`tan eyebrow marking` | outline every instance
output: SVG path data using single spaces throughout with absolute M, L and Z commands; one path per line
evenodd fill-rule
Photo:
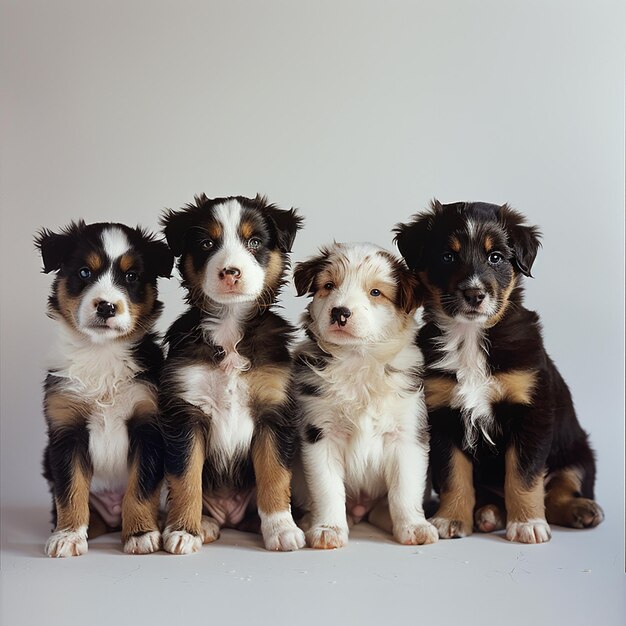
M 489 253 L 493 247 L 493 240 L 491 236 L 487 235 L 485 238 L 484 243 L 484 247 L 486 252 Z
M 86 258 L 86 262 L 90 268 L 94 271 L 98 271 L 102 266 L 103 262 L 101 256 L 94 252 L 90 252 Z
M 457 236 L 452 236 L 450 240 L 450 247 L 454 252 L 458 253 L 461 249 L 461 243 Z
M 122 272 L 127 272 L 133 265 L 134 261 L 134 257 L 128 253 L 121 256 L 119 261 L 119 265 Z
M 254 226 L 251 222 L 247 221 L 243 221 L 240 226 L 240 232 L 243 239 L 246 240 L 250 239 L 254 233 Z

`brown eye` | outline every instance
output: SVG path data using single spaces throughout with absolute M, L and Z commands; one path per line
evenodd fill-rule
M 502 254 L 498 252 L 494 252 L 489 255 L 488 260 L 490 264 L 495 265 L 499 264 L 504 258 Z
M 447 252 L 442 255 L 442 261 L 447 264 L 454 262 L 455 258 L 455 255 L 451 252 Z
M 92 274 L 91 270 L 87 267 L 83 267 L 79 269 L 78 274 L 80 278 L 84 280 L 89 280 L 87 279 L 91 278 Z
M 125 279 L 127 283 L 133 283 L 137 281 L 139 279 L 139 275 L 135 272 L 130 271 L 125 274 Z
M 328 283 L 324 284 L 324 289 L 329 291 L 333 290 L 335 286 L 334 283 L 330 282 L 326 282 Z
M 374 297 L 378 297 L 381 295 L 381 291 L 377 289 L 373 289 L 370 291 L 370 295 Z
M 213 240 L 208 239 L 200 241 L 200 245 L 201 249 L 207 251 L 213 248 L 214 244 Z

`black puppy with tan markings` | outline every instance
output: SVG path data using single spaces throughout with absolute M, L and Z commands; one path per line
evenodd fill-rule
M 181 211 L 170 211 L 163 220 L 165 236 L 174 254 L 180 257 L 178 265 L 187 293 L 189 308 L 169 329 L 166 336 L 169 351 L 160 385 L 160 402 L 166 445 L 165 470 L 170 489 L 168 516 L 164 533 L 164 549 L 175 554 L 191 553 L 218 537 L 220 527 L 248 528 L 257 511 L 266 548 L 272 550 L 296 550 L 304 545 L 304 534 L 294 523 L 290 510 L 290 464 L 296 445 L 290 348 L 294 327 L 272 310 L 288 266 L 288 255 L 302 220 L 294 210 L 281 210 L 261 198 L 234 197 L 210 199 L 203 195 Z
M 426 394 L 431 432 L 431 462 L 434 486 L 440 493 L 440 507 L 432 521 L 442 539 L 470 535 L 474 526 L 483 533 L 506 527 L 506 539 L 524 543 L 541 543 L 551 539 L 549 523 L 577 528 L 594 527 L 603 520 L 603 511 L 594 500 L 595 462 L 586 434 L 578 422 L 569 390 L 544 348 L 538 315 L 522 306 L 521 276 L 529 276 L 540 244 L 538 228 L 526 224 L 523 216 L 509 207 L 482 203 L 456 203 L 443 205 L 434 200 L 429 211 L 416 215 L 410 224 L 400 224 L 395 230 L 398 248 L 427 290 L 423 325 L 418 339 L 426 361 Z
M 49 316 L 58 322 L 58 346 L 46 379 L 44 407 L 48 431 L 48 443 L 44 456 L 44 476 L 48 479 L 53 499 L 53 519 L 55 528 L 46 545 L 46 553 L 52 557 L 79 556 L 87 551 L 87 539 L 121 527 L 125 552 L 148 553 L 159 549 L 161 537 L 157 519 L 160 487 L 163 478 L 164 446 L 157 422 L 157 382 L 164 357 L 152 328 L 163 306 L 157 299 L 157 277 L 170 277 L 174 259 L 167 245 L 141 229 L 114 223 L 87 224 L 80 220 L 57 233 L 42 229 L 35 241 L 43 257 L 44 272 L 57 272 L 47 307 Z

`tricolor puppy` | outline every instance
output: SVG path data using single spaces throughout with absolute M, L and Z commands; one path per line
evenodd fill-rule
M 529 276 L 539 245 L 539 229 L 526 224 L 523 216 L 507 206 L 464 202 L 444 205 L 434 200 L 429 211 L 416 215 L 412 222 L 396 227 L 396 240 L 401 253 L 427 290 L 424 322 L 418 338 L 426 361 L 426 399 L 429 411 L 433 481 L 440 494 L 440 508 L 432 520 L 442 538 L 469 536 L 474 526 L 485 533 L 506 526 L 506 539 L 524 543 L 541 543 L 551 539 L 549 523 L 579 528 L 597 526 L 603 519 L 602 509 L 594 502 L 595 462 L 587 437 L 577 420 L 569 390 L 544 348 L 538 315 L 522 306 L 521 276 Z
M 294 210 L 280 210 L 259 196 L 253 199 L 238 197 L 210 199 L 203 195 L 181 211 L 167 213 L 163 220 L 165 236 L 175 255 L 180 257 L 178 264 L 190 307 L 171 327 L 166 335 L 169 351 L 160 386 L 163 427 L 166 438 L 166 475 L 170 489 L 168 518 L 164 532 L 164 548 L 177 555 L 193 552 L 219 536 L 219 527 L 241 527 L 258 508 L 265 547 L 270 550 L 295 550 L 304 545 L 304 536 L 294 523 L 290 509 L 290 465 L 296 442 L 297 431 L 293 420 L 292 369 L 289 347 L 294 329 L 272 309 L 283 281 L 289 253 L 301 220 Z
M 402 544 L 423 544 L 437 541 L 437 530 L 425 520 L 422 506 L 428 461 L 427 411 L 424 402 L 421 374 L 422 356 L 416 344 L 417 326 L 413 316 L 420 302 L 417 281 L 405 265 L 388 252 L 371 244 L 335 244 L 310 260 L 296 265 L 294 277 L 298 295 L 309 294 L 313 296 L 303 320 L 308 338 L 296 350 L 296 378 L 302 433 L 302 462 L 307 492 L 301 498 L 310 512 L 307 539 L 310 546 L 316 548 L 334 548 L 346 545 L 348 538 L 348 516 L 354 523 L 364 518 L 389 531 Z
M 56 528 L 46 544 L 46 554 L 55 557 L 81 555 L 87 551 L 87 538 L 121 527 L 125 552 L 151 553 L 160 547 L 160 534 L 157 522 L 159 490 L 163 476 L 163 443 L 156 423 L 157 401 L 156 387 L 163 356 L 151 329 L 163 306 L 157 299 L 157 276 L 170 277 L 174 259 L 166 244 L 140 229 L 112 223 L 86 224 L 82 221 L 70 225 L 57 234 L 43 229 L 35 239 L 43 258 L 44 272 L 57 272 L 48 305 L 49 316 L 58 322 L 59 338 L 58 349 L 46 378 L 44 406 L 48 430 L 48 442 L 44 457 L 44 475 L 49 482 L 53 498 L 53 517 Z

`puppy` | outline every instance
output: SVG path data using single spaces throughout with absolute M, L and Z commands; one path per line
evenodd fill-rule
M 427 290 L 423 325 L 418 340 L 426 361 L 426 394 L 431 432 L 431 460 L 434 486 L 440 491 L 440 507 L 433 520 L 441 538 L 461 537 L 471 534 L 474 522 L 478 530 L 488 532 L 506 526 L 506 539 L 524 543 L 542 543 L 551 538 L 549 523 L 579 528 L 596 526 L 603 520 L 603 512 L 594 499 L 595 461 L 586 435 L 577 420 L 569 390 L 544 348 L 538 315 L 522 306 L 521 276 L 529 276 L 540 244 L 538 228 L 526 225 L 522 215 L 508 207 L 482 203 L 458 203 L 443 205 L 434 200 L 429 211 L 416 215 L 411 223 L 398 225 L 395 231 L 398 248 Z
M 57 272 L 47 306 L 49 316 L 58 322 L 59 347 L 45 382 L 44 407 L 49 441 L 44 454 L 44 473 L 52 492 L 54 532 L 46 543 L 46 553 L 52 557 L 78 556 L 87 552 L 87 538 L 121 527 L 125 552 L 148 553 L 159 549 L 160 535 L 157 520 L 159 489 L 163 475 L 163 443 L 156 423 L 157 401 L 156 385 L 163 357 L 151 329 L 163 306 L 157 299 L 157 277 L 170 277 L 174 259 L 167 246 L 143 230 L 113 223 L 86 224 L 80 220 L 58 233 L 43 229 L 35 239 L 43 259 L 44 272 Z
M 292 393 L 292 369 L 289 348 L 294 328 L 272 310 L 283 282 L 291 247 L 302 220 L 294 210 L 280 210 L 259 196 L 253 199 L 238 197 L 210 199 L 203 195 L 179 212 L 169 211 L 163 220 L 165 236 L 178 261 L 190 308 L 170 327 L 165 338 L 169 348 L 160 391 L 163 428 L 166 438 L 166 475 L 170 490 L 168 518 L 164 532 L 164 548 L 171 553 L 182 554 L 193 552 L 219 536 L 219 527 L 241 527 L 258 507 L 265 547 L 269 550 L 294 550 L 304 546 L 304 535 L 293 521 L 290 509 L 290 465 L 296 442 Z
M 315 548 L 336 548 L 346 545 L 348 538 L 347 513 L 354 523 L 369 516 L 369 521 L 392 532 L 397 541 L 404 544 L 423 544 L 437 541 L 437 530 L 425 520 L 422 506 L 428 461 L 427 417 L 421 375 L 422 357 L 416 343 L 417 326 L 413 316 L 419 304 L 416 280 L 403 263 L 384 250 L 371 244 L 335 244 L 310 260 L 296 265 L 294 279 L 298 295 L 310 294 L 312 298 L 303 320 L 308 339 L 298 346 L 296 354 L 296 380 L 302 432 L 302 462 L 308 495 L 307 507 L 310 511 L 310 527 L 307 532 L 308 545 Z

